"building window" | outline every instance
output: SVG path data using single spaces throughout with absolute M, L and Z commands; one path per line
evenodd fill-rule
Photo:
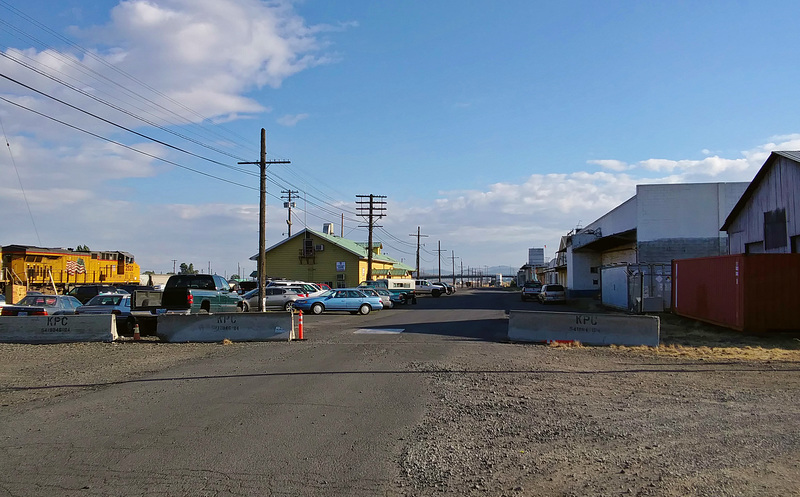
M 764 244 L 761 240 L 757 242 L 754 242 L 745 244 L 745 254 L 749 254 L 764 253 Z
M 595 274 L 599 273 L 598 272 L 598 267 L 594 266 L 596 267 L 590 267 L 590 273 Z
M 800 235 L 796 236 L 791 237 L 791 253 L 800 253 Z
M 305 238 L 304 241 L 303 253 L 305 257 L 310 257 L 314 255 L 314 248 L 313 239 L 309 238 Z
M 770 211 L 764 213 L 764 246 L 765 250 L 776 249 L 787 247 L 787 234 L 786 213 L 785 209 L 777 209 Z

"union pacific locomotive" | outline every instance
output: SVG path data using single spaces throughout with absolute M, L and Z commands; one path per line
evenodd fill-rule
M 140 268 L 130 253 L 118 251 L 80 251 L 72 249 L 54 248 L 44 248 L 20 245 L 2 246 L 2 259 L 0 281 L 3 287 L 10 285 L 22 285 L 29 290 L 40 289 L 51 289 L 55 286 L 62 293 L 69 287 L 85 284 L 100 283 L 112 285 L 117 284 L 139 284 Z

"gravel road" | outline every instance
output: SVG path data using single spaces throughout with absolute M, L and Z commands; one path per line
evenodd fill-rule
M 528 496 L 536 495 L 755 496 L 800 495 L 800 369 L 795 354 L 788 360 L 760 359 L 756 360 L 670 357 L 652 350 L 597 347 L 569 347 L 464 341 L 454 345 L 448 357 L 434 362 L 413 362 L 407 368 L 425 374 L 428 391 L 425 418 L 401 441 L 388 496 L 447 495 Z M 217 344 L 163 344 L 150 339 L 140 342 L 34 345 L 0 344 L 0 406 L 16 411 L 59 401 L 58 396 L 85 394 L 182 363 L 222 354 L 235 354 L 238 348 Z

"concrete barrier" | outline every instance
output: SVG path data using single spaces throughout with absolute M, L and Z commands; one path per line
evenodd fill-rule
M 168 342 L 217 342 L 227 339 L 234 341 L 286 341 L 291 340 L 293 332 L 293 320 L 290 312 L 275 312 L 273 313 L 227 313 L 188 315 L 161 315 L 157 317 L 157 323 L 156 332 L 159 338 Z
M 65 315 L 43 316 L 6 316 L 0 317 L 0 342 L 11 343 L 33 343 L 31 344 L 82 342 L 111 342 L 118 339 L 114 317 L 111 313 L 104 315 Z
M 636 316 L 567 312 L 510 311 L 509 318 L 508 338 L 513 341 L 547 342 L 552 341 L 578 341 L 584 344 L 597 345 L 658 346 L 660 339 L 660 319 L 654 316 Z

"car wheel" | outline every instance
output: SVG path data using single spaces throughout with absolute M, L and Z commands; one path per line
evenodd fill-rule
M 366 315 L 370 313 L 371 309 L 371 307 L 367 304 L 362 304 L 360 307 L 358 312 L 362 315 Z
M 402 304 L 407 304 L 407 298 L 406 294 L 401 294 L 399 297 L 401 305 Z
M 285 311 L 290 312 L 293 310 L 294 305 L 295 304 L 291 301 L 285 303 L 284 308 Z
M 236 312 L 248 312 L 247 305 L 245 302 L 240 302 L 242 303 L 237 304 L 237 307 Z
M 316 315 L 317 315 L 321 314 L 324 310 L 324 306 L 320 303 L 315 303 L 311 308 L 311 312 Z

